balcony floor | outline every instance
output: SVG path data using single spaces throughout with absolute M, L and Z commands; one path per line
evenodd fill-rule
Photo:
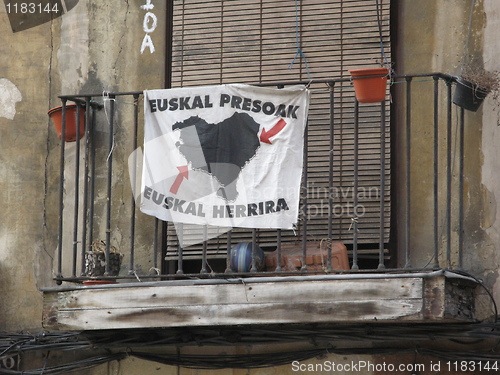
M 262 277 L 223 279 L 208 279 L 123 283 L 92 286 L 62 286 L 43 289 L 44 305 L 44 328 L 52 330 L 84 330 L 192 327 L 225 326 L 257 326 L 279 324 L 386 323 L 474 322 L 474 288 L 476 284 L 469 279 L 447 271 L 441 271 L 410 273 L 373 273 L 335 274 L 310 276 Z

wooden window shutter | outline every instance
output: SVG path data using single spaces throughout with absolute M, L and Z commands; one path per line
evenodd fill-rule
M 334 91 L 335 108 L 334 123 L 335 147 L 329 150 L 329 91 L 327 85 L 315 83 L 313 79 L 323 79 L 349 77 L 348 70 L 369 65 L 374 66 L 381 61 L 383 44 L 386 59 L 390 62 L 390 0 L 340 0 L 232 0 L 228 1 L 204 0 L 174 0 L 172 73 L 172 87 L 183 87 L 230 83 L 258 83 L 309 80 L 304 58 L 297 54 L 298 41 L 306 58 L 312 81 L 310 85 L 312 96 L 309 119 L 308 156 L 308 203 L 319 210 L 327 204 L 329 153 L 334 152 L 334 206 L 337 210 L 333 218 L 333 239 L 352 244 L 351 217 L 347 212 L 341 214 L 353 200 L 353 110 L 354 94 L 349 82 L 336 85 Z M 359 219 L 359 243 L 366 245 L 367 252 L 378 247 L 380 225 L 386 229 L 384 242 L 388 242 L 390 199 L 390 161 L 389 103 L 386 107 L 386 186 L 383 192 L 379 192 L 380 166 L 380 105 L 360 105 L 359 124 L 359 197 L 365 213 Z M 328 216 L 311 214 L 308 224 L 308 239 L 319 240 L 327 237 Z M 224 235 L 210 241 L 208 246 L 209 257 L 225 256 L 226 240 Z M 258 230 L 258 243 L 263 247 L 276 245 L 276 230 Z M 232 244 L 252 239 L 250 230 L 234 229 L 232 235 Z M 300 229 L 296 232 L 282 231 L 283 241 L 300 241 Z M 379 194 L 383 195 L 387 212 L 383 224 L 379 220 Z M 200 257 L 201 245 L 185 248 L 184 257 Z M 172 231 L 168 243 L 168 254 L 175 255 L 176 239 Z

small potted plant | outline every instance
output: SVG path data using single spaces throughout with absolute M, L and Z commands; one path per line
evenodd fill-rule
M 95 281 L 103 282 L 106 280 L 98 279 L 102 276 L 105 276 L 106 266 L 106 243 L 101 240 L 97 240 L 92 243 L 90 250 L 85 251 L 85 276 L 92 277 L 92 280 L 88 280 L 83 284 L 95 284 Z M 109 259 L 109 272 L 106 276 L 117 276 L 119 273 L 123 256 L 114 246 L 110 246 Z M 108 279 L 106 282 L 110 282 Z
M 471 63 L 463 65 L 461 74 L 457 79 L 457 83 L 453 98 L 453 103 L 467 110 L 474 112 L 478 110 L 486 96 L 490 93 L 495 94 L 494 98 L 496 99 L 498 95 L 498 90 L 500 87 L 499 71 L 489 71 L 476 64 Z

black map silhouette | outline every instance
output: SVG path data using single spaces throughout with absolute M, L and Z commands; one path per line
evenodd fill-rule
M 235 113 L 230 117 L 217 124 L 210 124 L 197 116 L 193 116 L 181 122 L 175 123 L 172 127 L 172 131 L 181 130 L 181 141 L 176 144 L 179 150 L 191 164 L 192 168 L 204 171 L 215 177 L 222 187 L 217 191 L 217 195 L 228 201 L 234 201 L 238 195 L 236 187 L 236 182 L 243 168 L 255 155 L 260 145 L 258 134 L 260 126 L 247 113 Z

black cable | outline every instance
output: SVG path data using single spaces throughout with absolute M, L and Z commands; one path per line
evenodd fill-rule
M 398 344 L 382 347 L 376 347 L 332 348 L 330 343 L 324 343 L 323 347 L 300 351 L 289 352 L 240 355 L 193 355 L 169 354 L 121 350 L 113 354 L 101 355 L 61 365 L 21 371 L 11 370 L 3 370 L 2 374 L 11 375 L 58 375 L 95 366 L 116 360 L 121 360 L 128 356 L 134 356 L 138 358 L 168 365 L 197 369 L 248 368 L 259 368 L 279 366 L 288 364 L 294 361 L 302 361 L 331 354 L 342 355 L 352 355 L 359 354 L 370 355 L 408 353 L 417 351 L 419 354 L 432 356 L 443 359 L 449 360 L 500 361 L 500 354 L 492 352 L 488 353 L 475 351 L 459 352 L 436 351 L 424 348 L 405 348 Z M 357 337 L 368 335 L 365 339 L 371 339 L 373 334 L 378 337 L 387 327 L 345 327 L 338 331 L 354 332 Z M 498 338 L 500 334 L 497 330 L 488 332 L 478 330 L 478 328 L 485 329 L 498 328 L 495 323 L 478 325 L 468 324 L 459 324 L 451 325 L 456 329 L 463 328 L 468 329 L 477 328 L 473 333 L 485 336 L 495 334 Z M 55 335 L 50 338 L 48 345 L 53 347 L 57 339 L 63 340 L 59 348 L 61 350 L 75 347 L 75 343 L 67 340 L 68 336 L 62 335 Z M 44 346 L 36 335 L 31 341 L 32 345 L 19 348 L 22 350 L 43 350 Z M 408 339 L 407 332 L 411 327 L 399 326 L 393 331 L 392 335 Z M 420 335 L 430 335 L 431 327 L 413 327 Z M 294 329 L 291 333 L 294 337 L 310 331 L 303 329 Z M 446 332 L 440 333 L 436 331 L 436 337 L 442 338 L 447 336 Z M 26 336 L 13 335 L 19 340 L 27 342 Z M 8 347 L 13 347 L 13 342 L 9 341 Z M 257 330 L 256 334 L 263 334 Z M 3 340 L 7 339 L 3 335 Z
M 449 361 L 454 361 L 495 362 L 500 361 L 500 354 L 496 353 L 486 353 L 483 351 L 465 352 L 455 351 L 443 351 L 421 348 L 406 348 L 390 346 L 392 347 L 340 348 L 327 348 L 281 353 L 271 353 L 240 355 L 193 355 L 171 354 L 159 354 L 136 352 L 130 352 L 129 354 L 141 359 L 155 362 L 171 366 L 177 366 L 194 369 L 200 369 L 217 370 L 229 368 L 244 369 L 251 369 L 281 366 L 295 362 L 300 362 L 317 357 L 320 361 L 327 355 L 370 355 L 415 353 L 421 355 L 429 356 Z
M 12 370 L 1 370 L 7 375 L 22 374 L 27 375 L 38 374 L 51 375 L 62 374 L 124 358 L 130 354 L 139 358 L 169 365 L 205 369 L 238 368 L 256 368 L 278 366 L 295 361 L 302 361 L 315 357 L 331 354 L 343 355 L 358 354 L 392 354 L 412 352 L 416 349 L 420 353 L 450 360 L 500 361 L 500 354 L 493 351 L 489 353 L 477 352 L 474 349 L 462 352 L 435 351 L 424 348 L 406 348 L 400 345 L 401 341 L 425 341 L 420 346 L 431 340 L 455 340 L 459 338 L 500 340 L 500 325 L 496 323 L 450 323 L 445 325 L 425 324 L 392 324 L 318 326 L 314 330 L 307 326 L 286 328 L 277 326 L 263 328 L 239 327 L 238 330 L 213 327 L 194 329 L 179 329 L 120 331 L 110 331 L 65 333 L 13 334 L 0 334 L 0 352 L 6 355 L 21 355 L 25 352 L 55 350 L 59 351 L 72 350 L 110 350 L 114 348 L 114 353 L 101 355 L 61 365 L 19 372 Z M 307 342 L 308 340 L 316 345 L 314 349 L 295 352 L 269 353 L 232 356 L 188 355 L 178 355 L 124 350 L 125 347 L 137 348 L 144 347 L 150 349 L 153 342 L 158 346 L 167 346 L 181 348 L 185 345 L 243 346 L 262 343 L 276 343 Z M 346 340 L 356 342 L 358 347 L 350 348 L 332 348 L 332 343 Z M 385 342 L 385 347 L 359 347 L 359 343 L 369 344 Z M 471 344 L 473 341 L 462 341 L 461 344 Z
M 79 371 L 90 368 L 113 361 L 120 360 L 127 357 L 128 353 L 120 353 L 112 354 L 105 356 L 97 356 L 77 361 L 74 361 L 66 364 L 40 368 L 41 369 L 19 370 L 2 369 L 2 374 L 7 375 L 60 375 L 67 374 L 74 371 Z
M 37 336 L 29 335 L 7 335 L 0 336 L 0 352 L 13 352 L 35 350 L 71 350 L 95 348 L 100 349 L 113 348 L 155 346 L 188 346 L 197 344 L 206 345 L 246 345 L 268 343 L 287 343 L 305 341 L 314 338 L 318 343 L 338 340 L 363 341 L 401 341 L 403 336 L 405 340 L 413 341 L 435 339 L 448 340 L 454 338 L 500 338 L 500 326 L 496 323 L 449 323 L 445 325 L 425 324 L 386 324 L 380 323 L 376 325 L 336 325 L 332 326 L 324 325 L 313 329 L 308 326 L 287 328 L 280 326 L 270 326 L 265 328 L 241 327 L 237 329 L 209 328 L 146 330 L 127 330 L 127 332 L 108 330 L 73 334 L 70 336 L 61 334 L 49 336 L 42 334 Z
M 498 321 L 498 310 L 496 302 L 492 293 L 486 285 L 480 279 L 464 270 L 452 270 L 448 272 L 450 272 L 454 273 L 471 278 L 486 291 L 492 303 L 494 310 L 494 323 L 496 324 Z
M 294 361 L 304 361 L 309 359 L 327 354 L 327 349 L 315 349 L 310 350 L 290 352 L 254 354 L 240 355 L 226 355 L 222 354 L 216 355 L 199 355 L 157 354 L 131 351 L 129 354 L 141 359 L 160 363 L 172 366 L 179 366 L 194 369 L 222 369 L 226 368 L 243 369 L 249 369 L 271 367 L 279 366 L 288 364 Z

